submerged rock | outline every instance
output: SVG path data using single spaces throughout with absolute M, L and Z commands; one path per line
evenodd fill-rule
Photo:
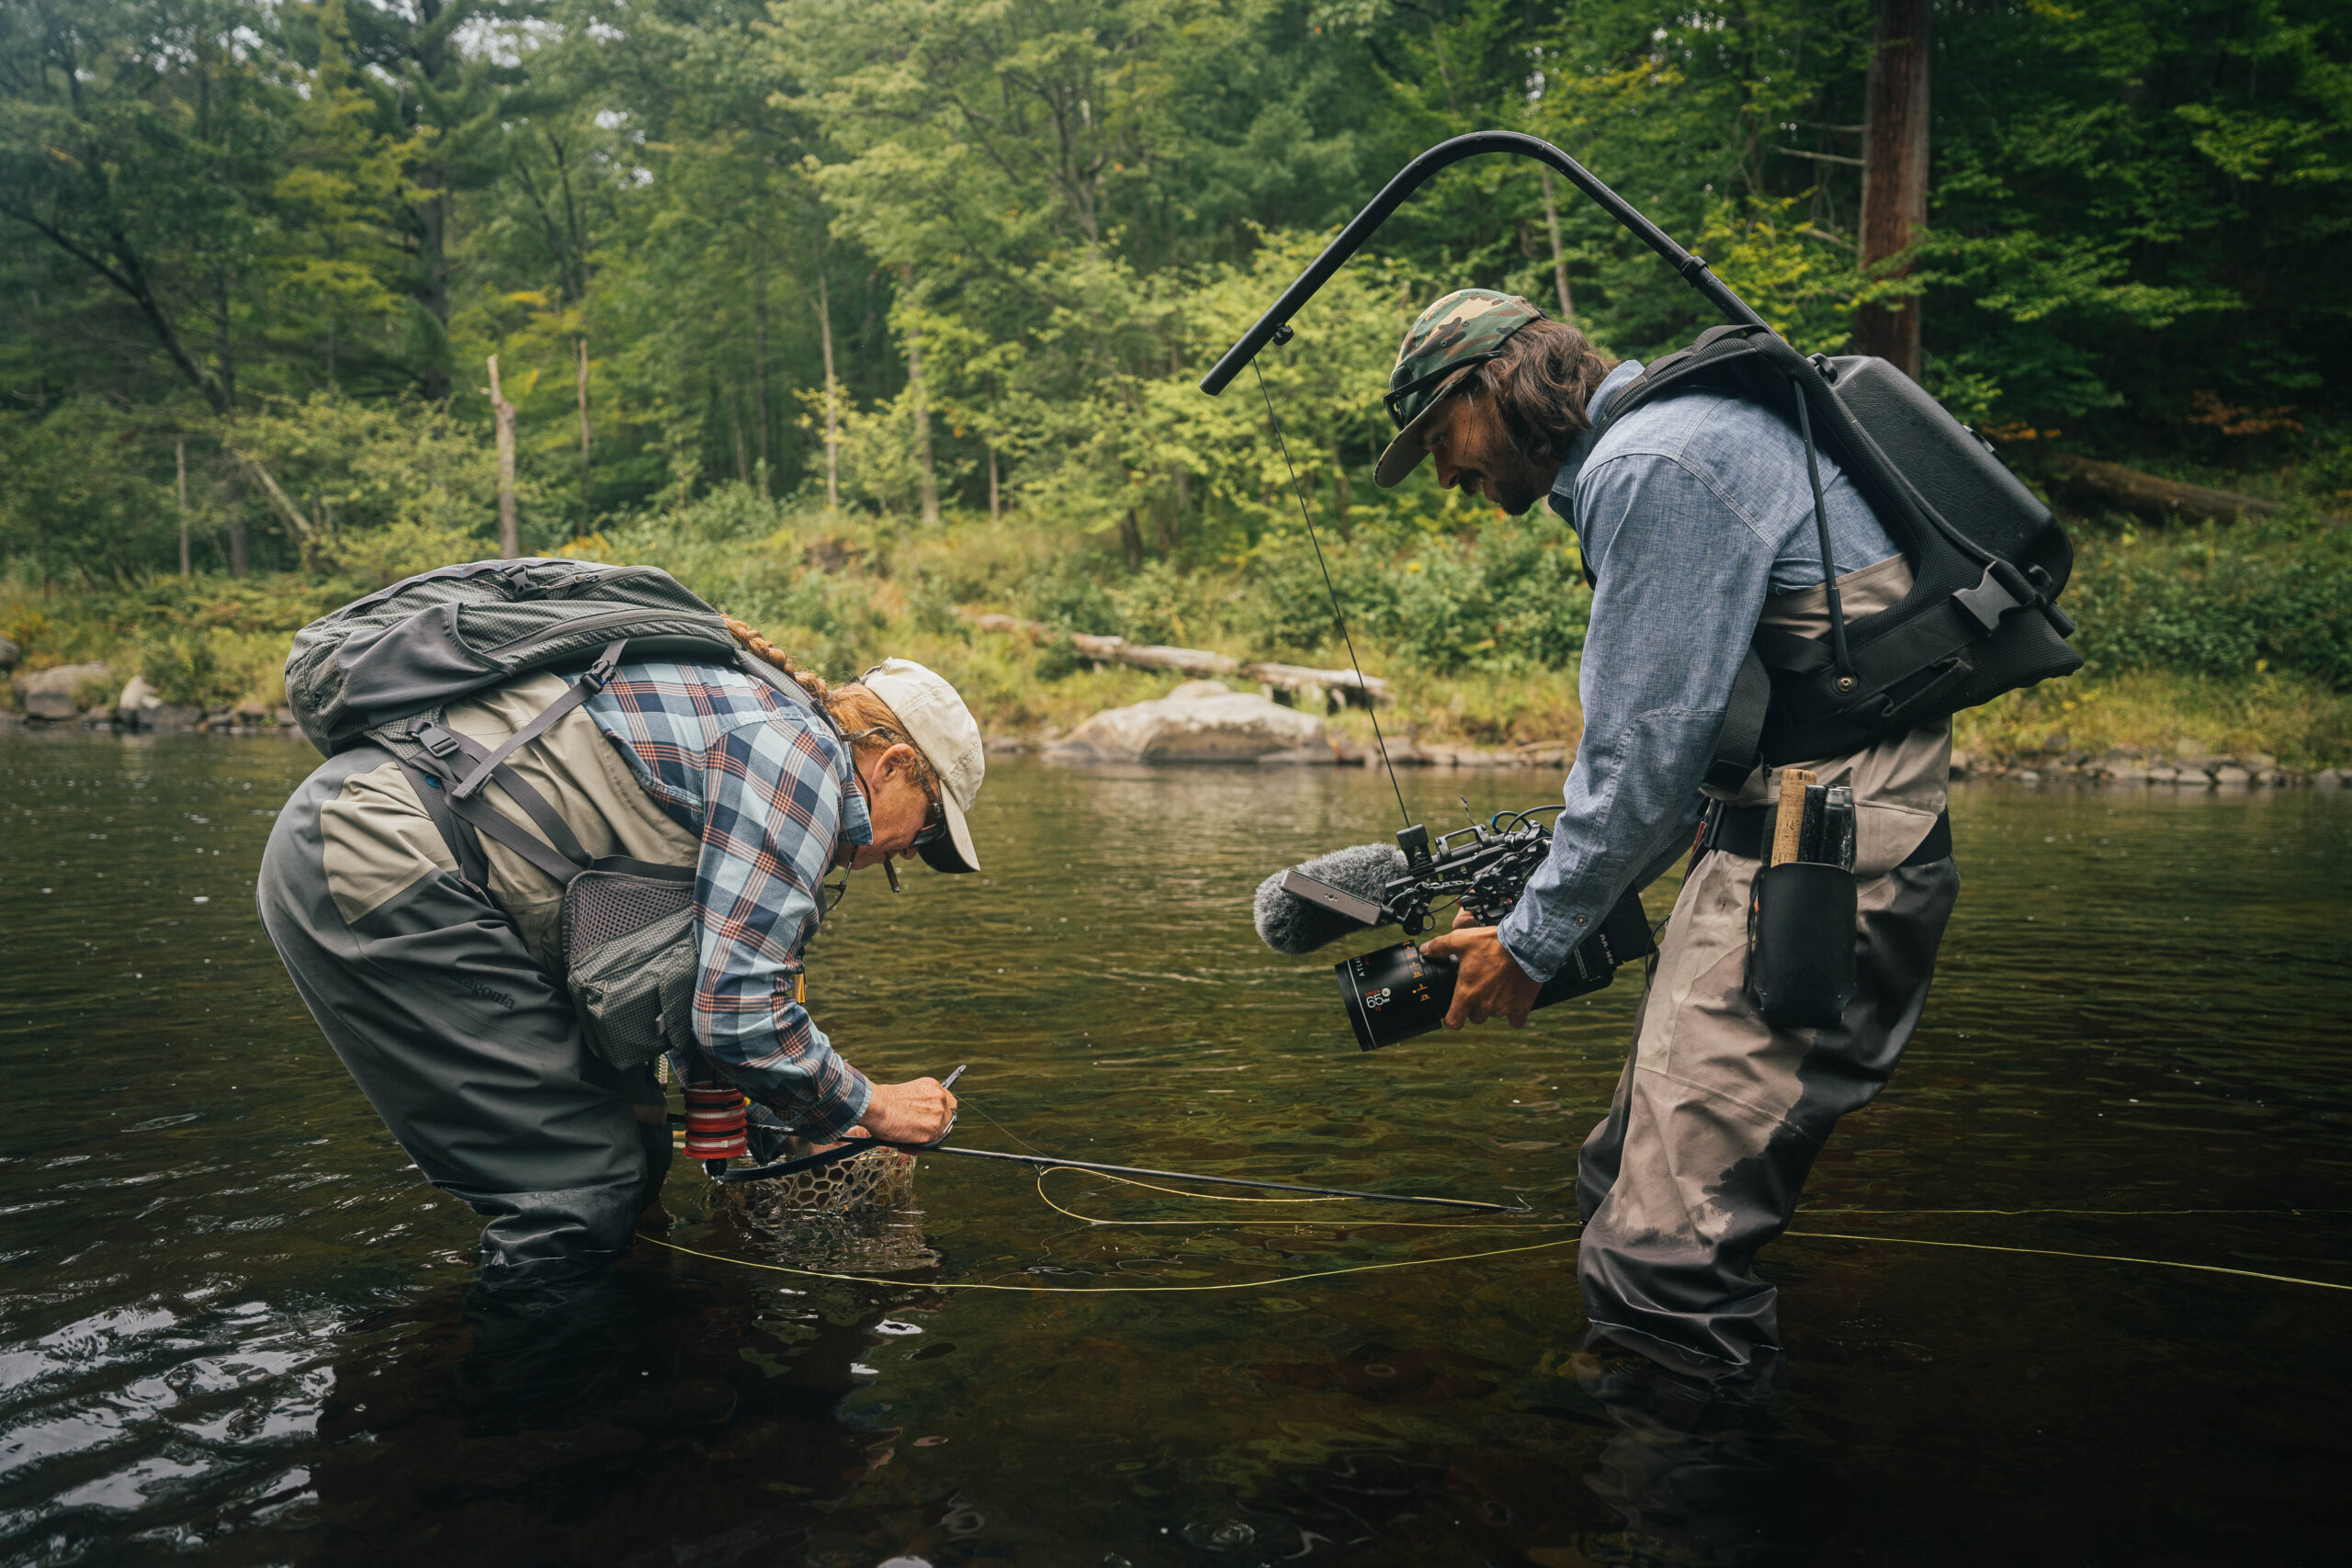
M 1322 719 L 1274 703 L 1257 694 L 1234 693 L 1216 681 L 1187 681 L 1165 697 L 1097 714 L 1050 748 L 1048 755 L 1063 761 L 1176 762 L 1250 762 L 1277 753 L 1328 746 Z

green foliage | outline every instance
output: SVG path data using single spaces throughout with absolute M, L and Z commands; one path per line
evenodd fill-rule
M 166 704 L 210 705 L 225 698 L 232 700 L 240 694 L 220 690 L 220 667 L 209 637 L 202 629 L 188 629 L 151 636 L 141 643 L 138 670 Z
M 38 421 L 20 415 L 0 416 L 0 551 L 43 578 L 130 582 L 157 567 L 177 545 L 170 498 L 143 470 L 152 437 L 94 400 L 82 399 Z
M 2271 671 L 2309 676 L 2337 691 L 2352 690 L 2352 544 L 2335 534 L 2307 538 L 2238 535 L 2210 529 L 2191 537 L 2088 543 L 2064 603 L 2082 626 L 2077 643 L 2095 672 L 2155 668 L 2243 679 Z

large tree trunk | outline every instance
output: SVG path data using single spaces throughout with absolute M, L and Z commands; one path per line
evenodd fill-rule
M 1929 145 L 1930 0 L 1876 0 L 1873 46 L 1867 77 L 1860 252 L 1865 268 L 1875 268 L 1910 247 L 1926 220 Z M 1856 342 L 1861 352 L 1884 358 L 1917 380 L 1921 372 L 1921 311 L 1917 299 L 1896 307 L 1865 304 L 1857 313 Z
M 502 559 L 515 559 L 521 558 L 515 490 L 516 461 L 515 407 L 503 396 L 497 355 L 488 356 L 489 389 L 494 417 L 498 481 L 497 504 L 499 550 Z

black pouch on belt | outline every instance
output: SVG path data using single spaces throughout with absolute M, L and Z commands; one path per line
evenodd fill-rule
M 1851 872 L 1838 864 L 1792 861 L 1758 869 L 1752 885 L 1748 926 L 1747 988 L 1766 1021 L 1776 1028 L 1829 1027 L 1838 1023 L 1856 990 L 1857 884 Z

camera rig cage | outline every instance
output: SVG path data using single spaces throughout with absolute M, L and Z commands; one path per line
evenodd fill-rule
M 1515 906 L 1530 877 L 1549 852 L 1550 832 L 1539 818 L 1564 809 L 1558 804 L 1496 813 L 1485 824 L 1475 822 L 1432 840 L 1425 825 L 1412 825 L 1396 836 L 1407 864 L 1406 874 L 1389 881 L 1377 903 L 1294 869 L 1283 874 L 1283 890 L 1369 927 L 1396 923 L 1411 938 L 1429 931 L 1432 906 L 1451 898 L 1482 924 L 1496 924 Z

